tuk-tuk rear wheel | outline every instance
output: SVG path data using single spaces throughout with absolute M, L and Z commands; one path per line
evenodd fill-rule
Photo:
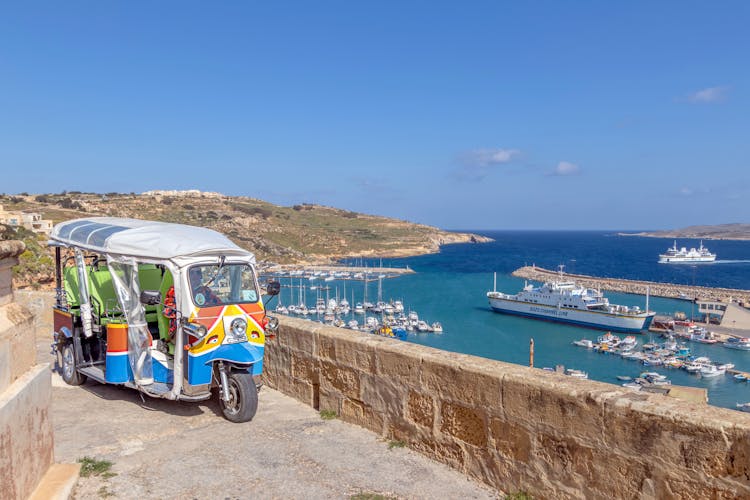
M 229 394 L 229 401 L 225 402 L 220 394 L 220 402 L 223 414 L 226 419 L 232 422 L 238 423 L 245 422 L 252 420 L 257 411 L 258 401 L 258 392 L 251 374 L 247 372 L 234 371 L 227 374 Z
M 87 380 L 86 376 L 78 372 L 75 360 L 74 350 L 72 343 L 68 342 L 63 347 L 61 354 L 61 374 L 64 381 L 69 385 L 75 386 L 82 385 Z

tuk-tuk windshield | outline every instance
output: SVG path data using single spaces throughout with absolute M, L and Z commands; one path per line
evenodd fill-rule
M 244 303 L 256 303 L 259 299 L 253 269 L 249 264 L 226 264 L 222 266 L 214 264 L 212 265 L 199 265 L 191 267 L 188 273 L 192 299 L 196 306 L 203 307 Z

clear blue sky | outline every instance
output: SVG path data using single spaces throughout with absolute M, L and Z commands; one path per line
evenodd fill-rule
M 0 14 L 0 192 L 135 191 L 190 188 L 256 197 L 282 204 L 313 202 L 452 228 L 605 229 L 664 228 L 750 220 L 750 3 L 745 1 L 705 2 L 543 2 L 440 2 L 436 1 L 308 2 L 75 1 L 3 2 Z

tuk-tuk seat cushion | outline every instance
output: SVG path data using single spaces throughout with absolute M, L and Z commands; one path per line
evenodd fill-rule
M 101 318 L 103 323 L 109 321 L 104 321 L 109 317 L 122 315 L 121 309 L 114 287 L 111 274 L 107 268 L 100 270 L 93 270 L 89 272 L 89 280 L 90 288 L 89 292 L 92 298 L 92 308 L 98 308 L 94 313 Z
M 162 282 L 162 271 L 153 264 L 141 264 L 139 267 L 139 283 L 141 291 L 146 290 L 159 290 Z M 144 305 L 146 320 L 149 323 L 153 323 L 158 322 L 158 318 L 159 314 L 158 305 Z
M 70 266 L 64 268 L 63 272 L 64 288 L 67 304 L 70 309 L 75 309 L 80 307 L 80 290 L 78 273 L 76 266 Z

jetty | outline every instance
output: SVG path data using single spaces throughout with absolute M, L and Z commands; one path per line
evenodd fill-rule
M 727 303 L 737 302 L 746 304 L 750 304 L 750 290 L 706 287 L 613 278 L 598 277 L 586 275 L 565 273 L 565 277 L 574 280 L 580 284 L 587 287 L 618 292 L 644 295 L 649 292 L 651 296 L 691 300 L 703 300 Z M 512 273 L 513 276 L 536 281 L 547 281 L 559 278 L 559 272 L 546 269 L 533 265 L 519 268 Z

